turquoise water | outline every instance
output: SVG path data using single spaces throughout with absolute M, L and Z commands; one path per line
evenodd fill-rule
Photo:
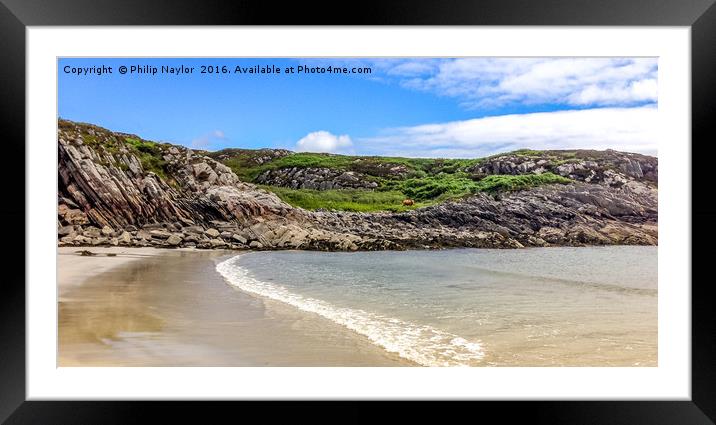
M 273 299 L 338 323 L 389 351 L 425 366 L 609 366 L 655 366 L 657 362 L 657 247 L 618 247 L 540 248 L 513 250 L 461 249 L 437 251 L 407 251 L 332 253 L 295 251 L 257 252 L 238 255 L 218 265 L 217 269 L 232 286 L 258 296 Z

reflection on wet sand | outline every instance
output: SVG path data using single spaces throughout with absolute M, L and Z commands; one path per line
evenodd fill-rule
M 246 294 L 227 285 L 215 270 L 216 261 L 227 257 L 227 253 L 171 251 L 163 255 L 153 256 L 107 270 L 63 292 L 58 303 L 59 366 L 382 366 L 412 365 L 410 363 L 373 345 L 368 340 L 324 319 Z M 70 252 L 59 257 L 58 267 L 74 259 Z

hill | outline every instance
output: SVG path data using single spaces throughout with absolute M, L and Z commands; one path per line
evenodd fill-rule
M 658 159 L 643 155 L 613 151 L 542 151 L 522 150 L 478 159 L 430 159 L 348 156 L 294 152 L 270 149 L 229 149 L 216 152 L 194 151 L 181 146 L 149 141 L 135 135 L 112 132 L 94 125 L 58 120 L 58 233 L 60 245 L 194 246 L 203 248 L 306 249 L 337 250 L 428 248 L 463 246 L 508 248 L 530 246 L 604 244 L 657 244 Z M 402 205 L 406 197 L 416 201 L 412 206 Z

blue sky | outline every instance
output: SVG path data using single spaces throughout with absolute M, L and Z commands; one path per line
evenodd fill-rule
M 58 115 L 63 118 L 96 124 L 112 130 L 138 134 L 144 138 L 204 149 L 278 147 L 294 150 L 429 157 L 474 157 L 520 148 L 607 148 L 656 154 L 655 128 L 657 96 L 657 59 L 492 58 L 438 59 L 81 59 L 60 59 L 58 73 Z M 371 74 L 286 74 L 286 67 L 371 67 Z M 194 67 L 191 75 L 118 73 L 120 65 L 146 67 Z M 235 67 L 251 67 L 258 65 L 280 67 L 281 74 L 234 74 Z M 104 65 L 112 67 L 113 73 L 78 75 L 70 71 Z M 201 65 L 226 66 L 230 74 L 200 74 Z

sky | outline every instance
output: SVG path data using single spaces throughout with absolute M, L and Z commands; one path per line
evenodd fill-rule
M 148 140 L 169 142 L 197 149 L 216 150 L 230 147 L 249 148 L 282 148 L 298 151 L 417 157 L 474 158 L 517 149 L 612 149 L 656 155 L 657 83 L 657 58 L 362 58 L 358 59 L 226 58 L 100 59 L 63 58 L 58 61 L 58 117 L 95 124 L 116 131 L 136 134 Z M 281 73 L 249 73 L 257 67 L 280 69 Z M 192 69 L 191 73 L 171 73 L 168 69 Z M 202 67 L 212 67 L 220 72 L 201 73 Z M 327 72 L 327 67 L 344 69 L 347 73 Z M 126 65 L 128 73 L 118 72 Z

